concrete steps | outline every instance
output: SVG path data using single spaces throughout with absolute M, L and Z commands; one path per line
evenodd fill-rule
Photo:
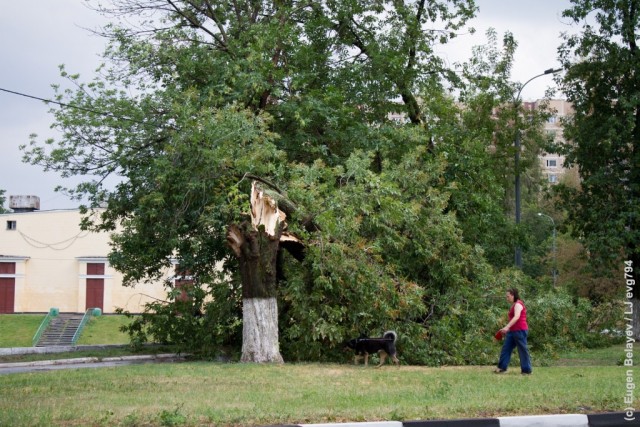
M 49 325 L 40 338 L 35 347 L 64 346 L 73 345 L 73 338 L 79 327 L 83 317 L 83 315 L 73 314 L 60 314 L 57 316 L 53 317 Z

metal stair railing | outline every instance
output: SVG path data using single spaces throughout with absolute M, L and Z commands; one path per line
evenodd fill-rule
M 76 331 L 72 339 L 72 345 L 76 345 L 76 343 L 80 337 L 82 331 L 87 322 L 89 321 L 92 316 L 94 312 L 94 308 L 91 308 L 87 309 L 79 325 L 78 326 Z
M 50 323 L 53 317 L 57 316 L 57 311 L 52 310 L 49 311 L 49 312 L 43 320 L 40 325 L 33 338 L 32 339 L 32 346 L 36 347 L 42 335 L 45 331 Z

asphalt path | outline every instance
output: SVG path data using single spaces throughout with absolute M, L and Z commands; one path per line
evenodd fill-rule
M 42 372 L 67 369 L 75 369 L 104 368 L 139 364 L 162 363 L 173 363 L 183 361 L 184 358 L 176 355 L 168 354 L 167 355 L 147 356 L 117 357 L 101 359 L 95 358 L 88 358 L 66 359 L 46 361 L 32 362 L 4 363 L 0 364 L 0 375 L 14 374 L 19 373 Z

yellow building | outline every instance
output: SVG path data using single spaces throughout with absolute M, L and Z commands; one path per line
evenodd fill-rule
M 139 284 L 134 288 L 122 286 L 122 276 L 109 265 L 107 255 L 110 250 L 108 234 L 80 230 L 81 213 L 77 210 L 63 210 L 39 211 L 39 200 L 34 196 L 23 196 L 14 200 L 12 195 L 10 202 L 14 212 L 0 215 L 0 313 L 21 313 L 46 312 L 55 307 L 61 312 L 81 313 L 90 308 L 99 308 L 105 313 L 112 313 L 119 307 L 134 313 L 142 311 L 144 303 L 157 299 L 166 300 L 166 291 L 162 283 L 152 284 Z
M 563 133 L 563 120 L 568 117 L 575 114 L 571 103 L 565 100 L 559 99 L 550 99 L 548 104 L 553 113 L 544 125 L 544 130 L 549 137 L 556 143 L 564 143 L 565 139 Z M 554 153 L 542 153 L 540 157 L 542 172 L 549 184 L 553 185 L 558 183 L 567 173 L 567 169 L 564 167 L 565 157 L 562 155 Z M 542 101 L 536 101 L 535 106 L 536 106 Z

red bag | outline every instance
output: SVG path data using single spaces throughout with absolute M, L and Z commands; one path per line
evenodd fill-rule
M 501 330 L 498 330 L 494 336 L 494 338 L 498 341 L 502 340 L 503 338 L 503 334 Z

